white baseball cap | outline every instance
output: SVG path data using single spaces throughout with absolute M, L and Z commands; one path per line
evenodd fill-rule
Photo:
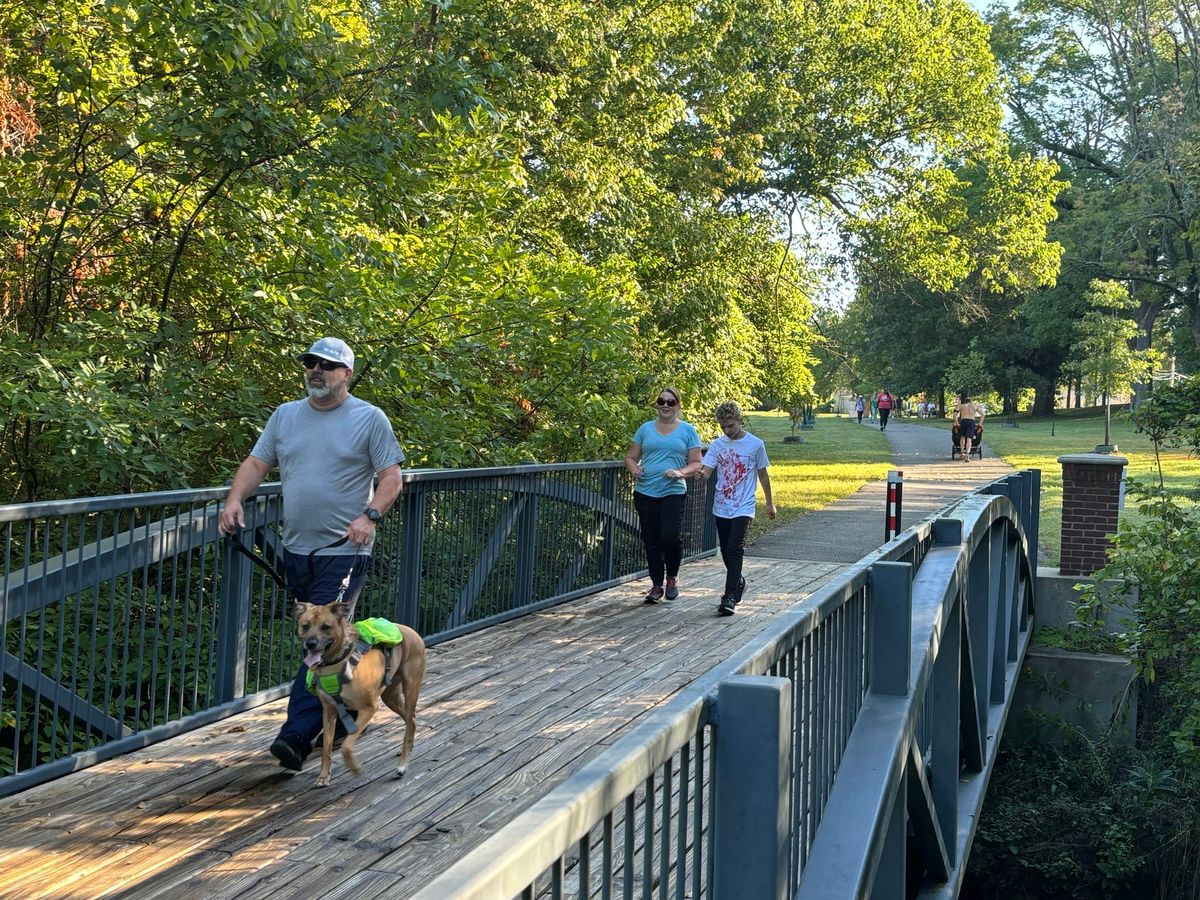
M 308 350 L 298 355 L 297 359 L 302 361 L 305 356 L 315 356 L 330 361 L 342 364 L 353 370 L 355 359 L 354 354 L 350 347 L 343 340 L 333 337 L 323 337 L 312 344 Z

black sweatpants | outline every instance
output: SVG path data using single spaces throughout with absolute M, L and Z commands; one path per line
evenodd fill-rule
M 722 558 L 727 570 L 725 585 L 723 596 L 731 598 L 737 595 L 743 568 L 745 539 L 752 517 L 744 516 L 729 518 L 714 516 Z
M 675 494 L 662 497 L 653 497 L 634 491 L 634 503 L 640 519 L 642 536 L 650 577 L 653 585 L 662 586 L 664 582 L 664 569 L 666 577 L 677 577 L 682 557 L 681 530 L 686 494 Z

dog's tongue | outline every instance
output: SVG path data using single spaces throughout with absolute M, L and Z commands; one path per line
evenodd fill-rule
M 322 660 L 322 653 L 316 651 L 312 651 L 305 655 L 304 660 L 304 665 L 310 669 L 318 667 Z

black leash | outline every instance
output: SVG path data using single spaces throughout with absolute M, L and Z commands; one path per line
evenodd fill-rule
M 296 593 L 287 583 L 282 573 L 259 554 L 246 547 L 241 540 L 239 535 L 227 535 L 225 539 L 230 542 L 235 549 L 268 574 L 271 579 L 291 597 L 295 599 Z M 314 574 L 314 557 L 319 551 L 339 547 L 349 540 L 347 535 L 323 547 L 311 551 L 308 555 L 308 564 L 310 581 Z M 343 580 L 337 597 L 334 603 L 340 601 L 348 588 L 354 568 L 358 560 L 363 554 L 355 554 L 349 571 Z

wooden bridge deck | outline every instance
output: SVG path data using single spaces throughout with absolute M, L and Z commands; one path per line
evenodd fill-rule
M 283 700 L 0 801 L 0 898 L 178 897 L 271 898 L 406 897 L 568 776 L 645 714 L 740 647 L 777 615 L 810 594 L 843 567 L 838 564 L 760 558 L 746 559 L 749 589 L 737 615 L 727 618 L 714 614 L 724 570 L 716 559 L 685 566 L 680 599 L 654 608 L 640 604 L 642 580 L 431 648 L 413 759 L 404 779 L 393 778 L 393 758 L 403 723 L 383 709 L 357 751 L 364 775 L 354 778 L 335 754 L 332 786 L 314 789 L 318 759 L 311 757 L 300 775 L 284 774 L 266 750 L 284 715 Z

